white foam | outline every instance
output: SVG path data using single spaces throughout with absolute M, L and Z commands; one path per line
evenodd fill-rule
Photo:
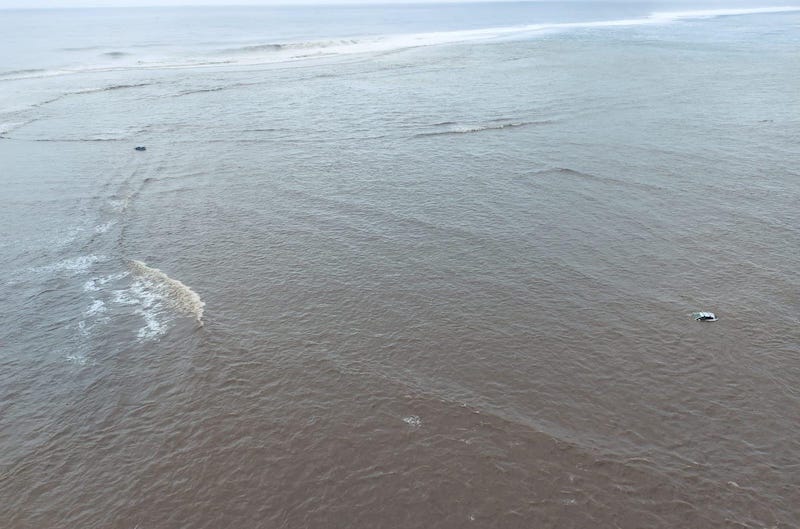
M 114 290 L 113 293 L 113 302 L 117 304 L 124 305 L 135 305 L 140 303 L 140 301 L 131 295 L 131 290 Z
M 164 297 L 153 284 L 137 277 L 127 289 L 112 291 L 112 302 L 119 305 L 130 306 L 137 306 L 134 313 L 142 317 L 145 324 L 137 332 L 137 337 L 139 341 L 154 339 L 166 333 L 172 317 L 164 305 Z
M 84 314 L 87 317 L 94 317 L 93 323 L 89 324 L 86 319 L 78 322 L 77 327 L 78 334 L 83 338 L 88 338 L 95 327 L 107 324 L 112 320 L 107 316 L 101 315 L 106 312 L 105 304 L 101 300 L 96 300 Z
M 115 221 L 109 221 L 105 223 L 100 225 L 95 226 L 94 229 L 95 233 L 98 234 L 106 233 L 115 223 Z
M 192 316 L 202 325 L 202 319 L 205 304 L 196 292 L 178 280 L 171 278 L 159 269 L 149 267 L 141 261 L 133 260 L 130 264 L 132 271 L 146 282 L 157 295 L 164 299 L 171 307 L 185 314 Z
M 150 307 L 149 309 L 141 309 L 136 312 L 145 319 L 145 326 L 139 329 L 137 333 L 137 338 L 141 341 L 149 339 L 153 339 L 166 333 L 168 326 L 168 322 L 158 317 L 162 313 L 154 307 Z
M 156 339 L 166 333 L 175 317 L 175 312 L 191 316 L 202 326 L 202 320 L 204 303 L 197 293 L 181 282 L 168 276 L 160 270 L 147 266 L 144 262 L 134 260 L 128 263 L 135 277 L 129 288 L 112 291 L 112 302 L 120 305 L 137 306 L 134 313 L 142 317 L 145 325 L 137 330 L 137 340 L 142 341 Z M 89 287 L 96 287 L 96 283 L 92 283 Z
M 103 277 L 96 277 L 89 280 L 84 284 L 84 291 L 91 292 L 95 292 L 101 290 L 101 287 L 110 282 L 118 280 L 125 277 L 129 274 L 126 270 L 125 272 L 118 273 Z
M 88 308 L 85 313 L 86 316 L 94 316 L 103 313 L 107 311 L 104 300 L 95 299 L 91 305 Z
M 685 11 L 665 12 L 655 12 L 649 16 L 653 19 L 671 21 L 683 19 L 692 19 L 713 18 L 725 16 L 738 16 L 758 14 L 773 14 L 800 11 L 800 6 L 778 6 L 776 7 L 746 8 L 732 9 L 694 10 Z
M 81 353 L 71 353 L 66 355 L 65 354 L 65 358 L 68 362 L 83 366 L 87 364 L 88 360 L 85 354 Z
M 37 273 L 46 273 L 67 272 L 76 275 L 86 273 L 93 264 L 106 258 L 102 256 L 92 255 L 86 255 L 65 259 L 54 264 L 28 269 L 32 272 Z
M 408 416 L 403 418 L 403 421 L 414 428 L 418 428 L 421 426 L 422 422 L 420 417 L 415 415 L 411 415 L 413 416 Z
M 655 12 L 645 17 L 602 21 L 536 24 L 453 31 L 377 36 L 335 41 L 327 40 L 245 47 L 237 52 L 250 50 L 249 58 L 237 56 L 232 62 L 238 63 L 259 62 L 270 62 L 318 57 L 332 55 L 374 52 L 384 52 L 408 48 L 475 41 L 504 39 L 523 38 L 545 33 L 577 29 L 626 27 L 659 24 L 666 24 L 686 19 L 742 15 L 778 13 L 800 11 L 800 6 L 785 6 L 758 8 Z
M 127 208 L 129 204 L 131 196 L 126 196 L 120 199 L 115 199 L 109 200 L 109 204 L 112 208 L 118 212 L 124 212 Z

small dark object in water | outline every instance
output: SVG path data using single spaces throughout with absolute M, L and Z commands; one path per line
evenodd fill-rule
M 136 146 L 135 149 L 137 151 L 146 151 L 146 147 L 142 146 Z
M 713 312 L 696 312 L 692 314 L 693 318 L 697 321 L 717 321 L 718 318 L 716 316 Z

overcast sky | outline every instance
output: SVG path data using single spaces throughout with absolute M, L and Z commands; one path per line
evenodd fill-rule
M 90 7 L 97 7 L 101 6 L 112 7 L 124 6 L 181 5 L 286 5 L 309 4 L 347 4 L 356 3 L 360 4 L 399 3 L 437 3 L 457 1 L 503 1 L 501 0 L 233 0 L 229 1 L 223 0 L 0 0 L 0 9 L 5 8 Z

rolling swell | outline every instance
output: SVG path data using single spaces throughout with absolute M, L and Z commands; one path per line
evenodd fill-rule
M 650 183 L 616 177 L 603 176 L 584 172 L 569 168 L 563 167 L 554 167 L 533 172 L 529 174 L 530 177 L 539 178 L 560 177 L 601 183 L 614 186 L 639 188 L 644 191 L 651 192 L 655 192 L 664 190 L 660 186 Z
M 531 174 L 533 176 L 548 176 L 552 175 L 563 176 L 567 176 L 591 179 L 598 178 L 596 175 L 594 175 L 569 168 L 561 167 L 551 168 L 538 171 Z
M 153 83 L 143 82 L 142 83 L 124 84 L 118 84 L 95 88 L 91 88 L 77 91 L 66 94 L 67 95 L 79 95 L 97 93 L 105 92 L 124 89 L 143 87 L 148 86 Z
M 8 135 L 12 132 L 16 130 L 32 123 L 37 120 L 33 119 L 31 119 L 24 121 L 18 121 L 12 122 L 0 123 L 0 139 L 9 139 Z
M 181 282 L 170 277 L 158 269 L 147 266 L 143 261 L 131 260 L 129 265 L 133 273 L 146 281 L 166 300 L 167 304 L 178 311 L 195 318 L 199 324 L 203 325 L 202 318 L 205 304 L 197 293 Z
M 286 43 L 269 43 L 245 46 L 237 48 L 221 50 L 221 53 L 248 53 L 271 52 L 277 52 L 291 50 L 323 49 L 335 46 L 343 46 L 359 44 L 360 41 L 355 39 L 344 39 L 340 40 L 312 41 Z
M 46 70 L 42 69 L 21 69 L 17 70 L 13 70 L 5 72 L 0 73 L 0 79 L 7 77 L 29 76 L 46 72 Z
M 126 138 L 79 138 L 75 139 L 65 138 L 39 138 L 31 141 L 40 142 L 113 142 L 126 141 Z
M 414 137 L 423 137 L 449 135 L 469 134 L 482 132 L 490 130 L 499 130 L 513 128 L 517 128 L 535 125 L 545 125 L 555 123 L 551 120 L 544 120 L 540 121 L 526 121 L 512 122 L 492 123 L 473 125 L 459 125 L 453 122 L 443 122 L 435 126 L 447 126 L 448 128 L 444 130 L 437 130 L 419 133 L 414 135 Z

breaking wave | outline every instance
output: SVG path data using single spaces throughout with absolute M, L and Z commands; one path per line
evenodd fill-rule
M 158 295 L 163 298 L 168 305 L 180 312 L 194 317 L 199 324 L 203 324 L 202 318 L 205 304 L 197 293 L 181 282 L 170 277 L 160 270 L 155 268 L 151 268 L 141 261 L 133 260 L 130 263 L 130 268 L 135 275 L 147 282 L 147 286 Z

